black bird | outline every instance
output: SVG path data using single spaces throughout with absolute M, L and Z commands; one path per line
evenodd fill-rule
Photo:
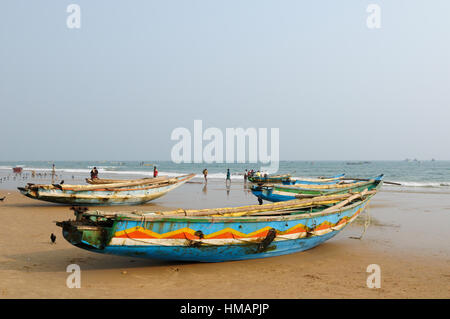
M 60 183 L 60 185 L 64 184 L 64 180 L 63 179 Z
M 54 243 L 55 243 L 56 240 L 56 236 L 52 233 L 50 237 L 50 238 L 53 244 Z
M 0 201 L 4 201 L 5 198 L 6 200 L 6 196 L 2 198 L 0 198 Z
M 258 196 L 258 201 L 259 205 L 262 205 L 263 204 L 263 200 L 261 196 Z

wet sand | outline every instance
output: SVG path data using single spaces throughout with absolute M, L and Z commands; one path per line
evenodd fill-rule
M 450 223 L 450 196 L 446 194 L 422 194 L 381 192 L 374 197 L 369 208 L 371 223 L 361 239 L 352 239 L 363 233 L 366 214 L 331 240 L 311 250 L 284 256 L 253 260 L 218 263 L 200 263 L 170 262 L 97 254 L 74 247 L 63 239 L 60 228 L 53 222 L 73 218 L 73 213 L 68 207 L 29 199 L 12 190 L 0 190 L 0 197 L 8 196 L 0 205 L 0 298 L 450 298 L 450 237 L 447 228 Z M 234 183 L 227 192 L 224 183 L 212 182 L 206 187 L 199 181 L 183 186 L 148 205 L 128 207 L 105 207 L 100 210 L 156 210 L 181 207 L 190 208 L 233 206 L 256 203 L 255 197 L 244 190 L 243 185 Z M 81 289 L 71 289 L 66 287 L 67 265 L 76 263 L 81 267 Z M 381 268 L 381 288 L 369 289 L 366 285 L 368 274 L 365 269 L 371 264 L 378 264 Z M 52 245 L 49 238 L 51 233 L 57 234 L 56 243 Z

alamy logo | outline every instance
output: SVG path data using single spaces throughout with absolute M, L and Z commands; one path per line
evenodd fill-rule
M 66 22 L 67 28 L 72 29 L 80 29 L 81 27 L 81 9 L 79 5 L 77 4 L 71 4 L 67 6 L 66 12 L 71 14 L 67 17 Z
M 372 29 L 380 29 L 381 27 L 381 7 L 377 4 L 369 4 L 366 10 L 366 12 L 370 14 L 367 18 L 366 22 L 367 28 Z
M 269 166 L 261 166 L 261 170 L 271 173 L 277 172 L 279 167 L 279 128 L 270 128 L 270 155 L 269 153 L 268 128 L 226 128 L 225 135 L 219 128 L 211 127 L 203 131 L 203 124 L 202 120 L 195 120 L 193 134 L 189 129 L 182 127 L 177 128 L 172 131 L 171 140 L 178 141 L 172 148 L 171 154 L 171 158 L 174 163 L 258 163 Z M 203 141 L 209 142 L 204 146 Z
M 379 265 L 377 264 L 370 264 L 365 271 L 371 274 L 367 277 L 366 284 L 368 288 L 381 288 L 381 269 Z
M 81 288 L 81 270 L 79 265 L 75 264 L 71 264 L 67 266 L 66 271 L 66 272 L 70 273 L 66 280 L 66 284 L 68 288 Z

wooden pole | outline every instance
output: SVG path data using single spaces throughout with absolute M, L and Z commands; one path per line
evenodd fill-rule
M 355 178 L 345 177 L 347 178 L 343 178 L 343 180 L 347 180 L 362 181 L 370 181 L 374 179 L 367 179 Z M 384 181 L 383 182 L 383 183 L 388 184 L 400 186 L 402 186 L 402 184 L 394 182 Z

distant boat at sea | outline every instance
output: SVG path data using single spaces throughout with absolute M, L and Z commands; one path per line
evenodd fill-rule
M 372 162 L 366 161 L 360 161 L 358 162 L 347 162 L 346 165 L 360 165 L 369 164 Z
M 23 169 L 23 167 L 19 166 L 14 167 L 12 170 L 14 171 L 12 172 L 18 174 L 22 173 Z

